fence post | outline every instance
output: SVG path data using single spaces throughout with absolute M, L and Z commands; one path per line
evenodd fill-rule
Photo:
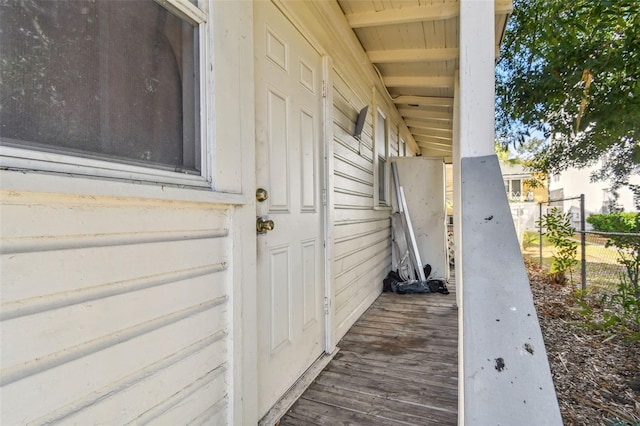
M 586 290 L 586 240 L 585 217 L 585 195 L 581 193 L 580 198 L 580 210 L 581 242 L 581 284 L 582 290 Z
M 543 242 L 542 240 L 543 236 L 542 231 L 542 202 L 540 202 L 539 205 L 539 259 L 540 267 L 542 267 L 543 263 L 543 251 L 542 246 Z

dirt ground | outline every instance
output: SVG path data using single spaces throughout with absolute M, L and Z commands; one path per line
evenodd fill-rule
M 580 324 L 586 319 L 576 311 L 579 307 L 574 296 L 575 287 L 552 284 L 536 263 L 526 261 L 537 311 L 545 343 L 563 419 L 565 425 L 597 425 L 618 426 L 625 425 L 640 426 L 640 342 L 630 343 L 616 337 L 607 337 L 598 331 L 592 330 Z

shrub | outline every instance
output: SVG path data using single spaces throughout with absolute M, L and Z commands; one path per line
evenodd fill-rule
M 640 234 L 640 212 L 621 212 L 601 215 L 593 215 L 587 218 L 587 222 L 593 225 L 595 231 L 622 233 L 636 235 L 609 235 L 606 247 L 615 247 L 618 252 L 619 257 L 618 261 L 624 266 L 627 274 L 628 283 L 631 287 L 631 290 L 637 299 L 640 298 L 640 288 L 638 283 L 640 272 Z
M 595 231 L 623 233 L 628 235 L 608 235 L 607 247 L 615 247 L 618 252 L 618 260 L 625 268 L 626 275 L 621 273 L 620 281 L 616 293 L 604 297 L 610 310 L 605 311 L 605 324 L 620 326 L 629 332 L 634 340 L 640 339 L 640 287 L 639 283 L 640 267 L 640 221 L 640 213 L 636 212 L 625 213 L 619 212 L 603 215 L 594 215 L 587 218 L 587 222 L 593 225 Z
M 560 284 L 567 283 L 566 273 L 569 272 L 571 282 L 572 278 L 572 269 L 578 263 L 577 258 L 577 248 L 578 244 L 572 238 L 575 230 L 571 224 L 571 217 L 570 213 L 563 214 L 558 208 L 554 207 L 551 212 L 543 216 L 537 221 L 537 225 L 545 229 L 544 234 L 555 249 L 552 258 L 552 264 L 549 272 L 551 279 Z

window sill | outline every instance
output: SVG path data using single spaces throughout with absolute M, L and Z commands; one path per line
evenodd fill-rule
M 219 193 L 214 191 L 210 182 L 202 176 L 185 174 L 101 160 L 82 158 L 62 154 L 34 151 L 4 146 L 0 146 L 0 162 L 2 189 L 6 190 L 113 197 L 140 198 L 177 201 L 234 204 L 239 205 L 247 203 L 247 198 L 241 193 Z
M 69 173 L 48 172 L 27 170 L 0 170 L 1 190 L 18 191 L 89 196 L 127 198 L 150 199 L 157 200 L 236 205 L 243 205 L 248 203 L 248 199 L 244 194 L 215 192 L 208 188 L 202 188 L 146 182 L 69 174 Z M 3 169 L 7 167 L 3 165 Z
M 60 153 L 18 148 L 7 146 L 0 146 L 0 166 L 4 169 L 49 172 L 119 180 L 195 187 L 210 188 L 210 184 L 204 177 L 194 174 L 179 173 L 171 170 L 156 169 L 150 166 L 121 163 L 105 159 L 95 159 L 79 157 Z

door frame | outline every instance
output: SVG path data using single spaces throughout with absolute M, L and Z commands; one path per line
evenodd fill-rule
M 333 218 L 334 202 L 333 195 L 334 182 L 333 157 L 334 153 L 333 144 L 333 100 L 332 79 L 333 59 L 327 55 L 322 55 L 323 70 L 322 81 L 322 97 L 323 109 L 322 113 L 323 127 L 322 143 L 323 167 L 323 186 L 322 191 L 324 246 L 324 305 L 325 327 L 325 354 L 329 355 L 334 351 L 336 346 L 333 341 L 333 334 L 332 283 L 333 235 L 334 223 Z

